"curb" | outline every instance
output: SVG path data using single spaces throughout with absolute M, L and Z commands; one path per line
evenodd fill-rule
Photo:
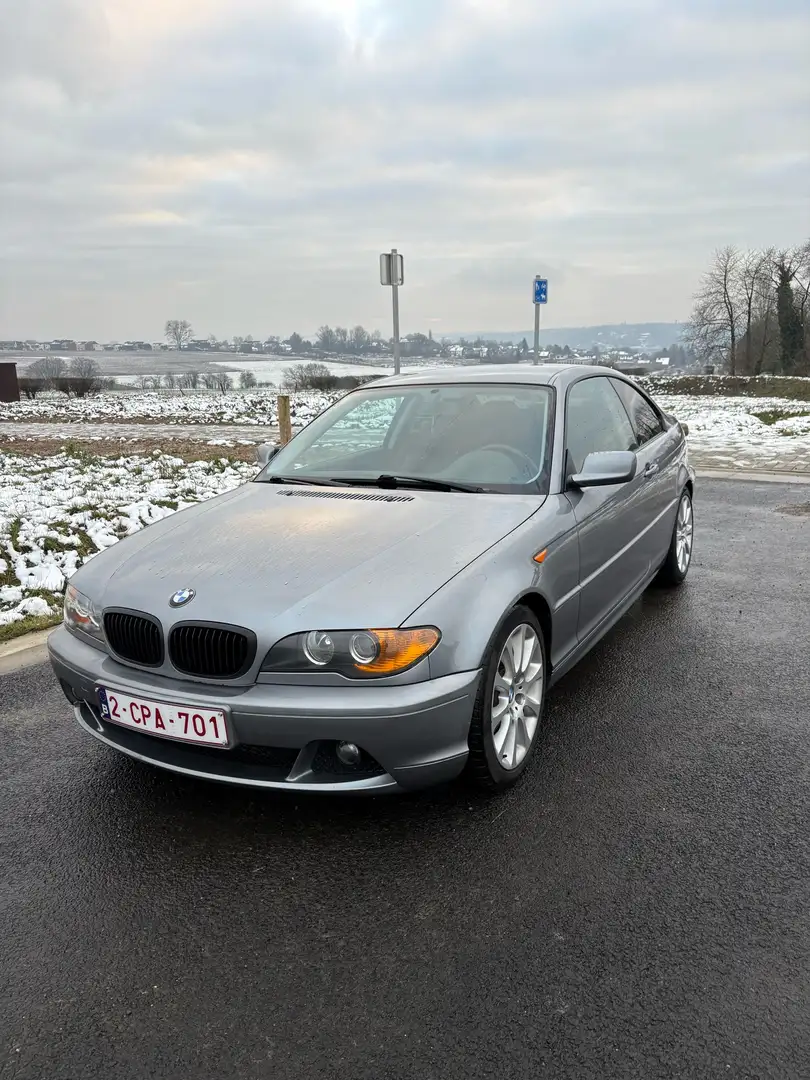
M 56 627 L 51 627 L 44 630 L 33 631 L 0 645 L 0 674 L 6 673 L 43 662 L 47 657 L 46 641 Z
M 802 472 L 775 472 L 748 470 L 711 468 L 704 468 L 696 464 L 695 468 L 698 477 L 709 479 L 722 479 L 726 480 L 805 485 L 810 484 L 810 473 Z

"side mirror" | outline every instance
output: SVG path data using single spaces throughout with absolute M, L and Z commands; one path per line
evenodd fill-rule
M 580 488 L 617 485 L 629 482 L 635 477 L 637 468 L 637 457 L 633 451 L 612 451 L 610 452 L 597 452 L 587 455 L 581 472 L 570 477 L 570 481 L 573 486 Z
M 274 444 L 264 443 L 257 446 L 257 460 L 262 469 L 274 458 L 281 448 L 280 446 Z

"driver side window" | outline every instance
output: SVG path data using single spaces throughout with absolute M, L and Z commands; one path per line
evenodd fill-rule
M 637 450 L 637 442 L 627 414 L 609 379 L 600 375 L 579 381 L 569 390 L 566 411 L 566 444 L 569 455 L 569 470 L 574 473 L 581 471 L 588 453 L 596 452 Z

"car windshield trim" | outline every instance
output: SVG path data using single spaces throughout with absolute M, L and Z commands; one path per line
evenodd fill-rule
M 373 486 L 384 488 L 395 489 L 401 487 L 422 488 L 429 490 L 470 493 L 483 493 L 487 491 L 485 487 L 436 478 L 412 476 L 406 476 L 395 474 L 381 474 L 376 477 L 334 477 L 329 479 L 335 482 L 349 486 Z
M 282 484 L 324 486 L 341 486 L 341 482 L 326 477 L 304 476 L 297 477 L 279 474 L 264 476 L 259 476 L 258 481 L 263 483 Z

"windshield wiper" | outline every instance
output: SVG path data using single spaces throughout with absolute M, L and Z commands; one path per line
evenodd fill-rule
M 482 493 L 486 490 L 481 487 L 457 482 L 421 477 L 386 474 L 382 474 L 374 478 L 352 477 L 330 478 L 333 482 L 353 486 L 357 485 L 378 487 L 383 489 L 412 488 L 448 492 Z
M 340 486 L 339 482 L 331 479 L 314 477 L 277 475 L 270 475 L 259 482 L 278 484 L 309 485 L 320 486 Z

